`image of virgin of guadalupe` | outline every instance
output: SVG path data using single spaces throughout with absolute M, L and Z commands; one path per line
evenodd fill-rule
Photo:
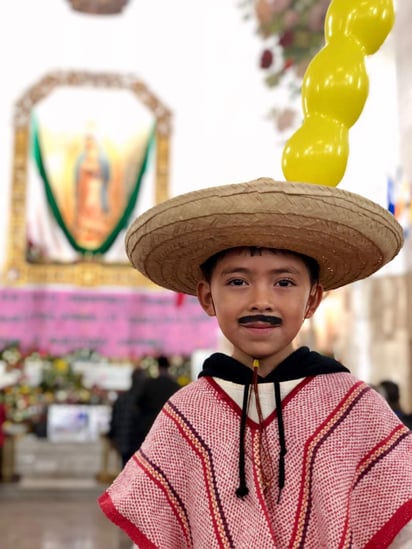
M 74 173 L 75 185 L 75 214 L 72 232 L 78 244 L 87 249 L 98 247 L 111 230 L 109 195 L 110 173 L 110 166 L 108 157 L 99 143 L 95 134 L 91 132 L 85 134 L 84 143 L 84 148 L 76 161 Z
M 158 166 L 156 120 L 152 111 L 127 89 L 77 89 L 63 86 L 36 106 L 31 116 L 30 135 L 33 153 L 30 157 L 27 190 L 28 195 L 26 216 L 27 234 L 26 256 L 31 263 L 60 264 L 82 261 L 86 256 L 88 261 L 107 263 L 114 265 L 128 265 L 123 239 L 129 217 L 149 208 L 156 199 Z

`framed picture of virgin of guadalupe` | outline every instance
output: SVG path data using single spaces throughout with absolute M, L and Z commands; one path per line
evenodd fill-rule
M 40 284 L 71 284 L 83 286 L 144 286 L 150 283 L 131 268 L 124 250 L 124 235 L 131 221 L 145 210 L 168 197 L 168 174 L 171 125 L 171 112 L 140 80 L 130 75 L 68 71 L 50 73 L 30 88 L 16 103 L 14 121 L 15 139 L 8 250 L 4 280 L 5 285 Z

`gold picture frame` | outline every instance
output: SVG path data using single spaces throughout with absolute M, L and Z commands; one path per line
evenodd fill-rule
M 153 137 L 155 144 L 152 169 L 153 179 L 153 205 L 168 198 L 169 164 L 171 125 L 171 112 L 148 88 L 140 79 L 128 74 L 104 73 L 94 73 L 83 71 L 57 71 L 49 73 L 27 90 L 16 103 L 14 119 L 14 143 L 10 216 L 5 268 L 3 275 L 3 285 L 8 286 L 59 284 L 82 286 L 151 286 L 150 282 L 131 267 L 127 260 L 106 262 L 102 258 L 92 254 L 83 254 L 72 261 L 52 261 L 32 262 L 28 256 L 28 216 L 30 200 L 28 200 L 29 184 L 29 167 L 32 138 L 32 115 L 36 106 L 62 88 L 72 90 L 117 90 L 131 92 L 138 103 L 148 110 L 153 118 Z

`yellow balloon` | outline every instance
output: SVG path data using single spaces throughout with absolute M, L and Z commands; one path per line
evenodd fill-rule
M 283 150 L 282 163 L 283 172 L 287 180 L 291 181 L 336 186 L 340 181 L 345 173 L 349 152 L 349 132 L 345 125 L 331 118 L 320 115 L 312 115 L 304 119 L 302 125 L 287 142 Z
M 326 43 L 335 39 L 340 39 L 342 35 L 350 36 L 361 44 L 365 55 L 369 55 L 375 53 L 384 42 L 394 23 L 395 15 L 394 8 L 392 0 L 332 0 L 325 18 L 325 35 Z
M 376 52 L 382 44 L 393 26 L 394 20 L 393 0 L 331 0 L 325 19 L 325 37 L 326 45 L 315 57 L 310 64 L 303 79 L 302 94 L 302 102 L 304 117 L 303 124 L 285 145 L 282 160 L 282 169 L 287 180 L 321 184 L 332 186 L 337 185 L 345 173 L 349 151 L 348 130 L 356 121 L 361 113 L 368 95 L 369 81 L 365 66 L 365 56 Z
M 366 69 L 364 55 L 358 43 L 344 36 L 339 39 L 329 43 L 317 54 L 308 67 L 302 83 L 302 102 L 304 115 L 320 113 L 340 121 L 349 127 L 354 124 L 362 112 L 369 90 L 369 81 Z

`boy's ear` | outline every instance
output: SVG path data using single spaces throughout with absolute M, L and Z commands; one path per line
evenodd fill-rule
M 210 316 L 215 316 L 215 310 L 211 292 L 210 284 L 204 280 L 203 280 L 198 283 L 197 290 L 197 297 L 200 304 L 204 311 Z
M 309 297 L 304 319 L 311 318 L 317 309 L 322 300 L 324 292 L 323 285 L 317 284 L 312 287 Z

